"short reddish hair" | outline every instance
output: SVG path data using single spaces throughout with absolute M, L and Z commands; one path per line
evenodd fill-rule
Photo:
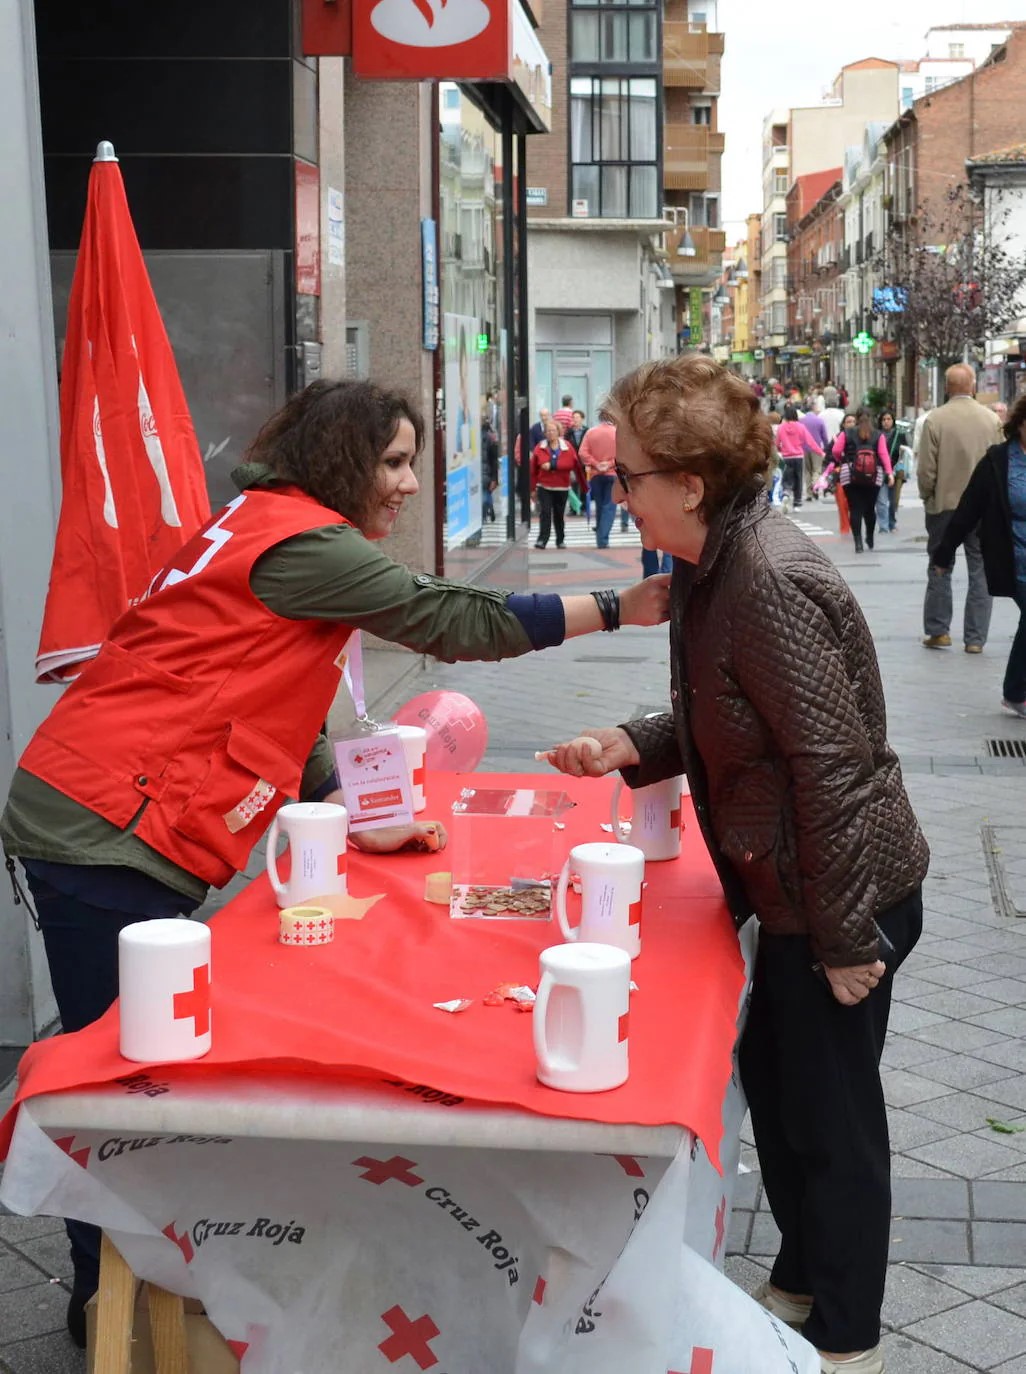
M 748 384 L 711 359 L 699 354 L 647 362 L 615 382 L 605 407 L 614 423 L 630 428 L 648 458 L 658 467 L 686 472 L 702 477 L 705 488 L 701 511 L 707 521 L 739 493 L 755 493 L 764 483 L 772 461 L 773 441 L 772 426 Z

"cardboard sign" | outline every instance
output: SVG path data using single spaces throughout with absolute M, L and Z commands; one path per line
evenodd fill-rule
M 396 730 L 383 729 L 372 733 L 333 740 L 336 768 L 348 813 L 350 832 L 413 823 L 413 801 L 409 770 L 401 737 Z

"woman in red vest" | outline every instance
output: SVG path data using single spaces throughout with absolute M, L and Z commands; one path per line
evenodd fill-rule
M 99 1017 L 117 996 L 117 934 L 131 921 L 195 913 L 212 885 L 222 887 L 242 868 L 283 801 L 342 799 L 323 726 L 340 683 L 342 649 L 356 627 L 442 660 L 497 660 L 561 643 L 565 638 L 626 624 L 653 625 L 667 619 L 668 578 L 641 582 L 621 593 L 513 595 L 412 572 L 378 548 L 419 486 L 413 467 L 425 435 L 420 414 L 403 396 L 365 381 L 320 381 L 293 397 L 262 429 L 234 476 L 241 493 L 188 542 L 154 580 L 144 597 L 117 621 L 97 655 L 58 701 L 20 759 L 0 828 L 10 874 L 20 858 L 35 902 L 63 1028 L 73 1032 Z M 68 1222 L 76 1277 L 67 1321 L 74 1340 L 85 1345 L 83 1306 L 98 1284 L 98 1231 L 81 1223 Z M 444 831 L 431 822 L 355 838 L 361 849 L 444 844 Z

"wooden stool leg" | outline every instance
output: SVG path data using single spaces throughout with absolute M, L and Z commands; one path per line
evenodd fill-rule
M 100 1275 L 97 1303 L 94 1374 L 129 1374 L 135 1298 L 135 1277 L 119 1252 L 104 1232 L 101 1242 Z
M 181 1296 L 169 1292 L 152 1283 L 147 1283 L 150 1323 L 156 1374 L 188 1374 L 188 1359 L 186 1343 L 183 1300 Z

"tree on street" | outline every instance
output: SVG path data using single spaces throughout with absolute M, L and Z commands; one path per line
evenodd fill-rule
M 1026 272 L 1026 255 L 1016 251 L 1007 231 L 1008 210 L 985 214 L 966 184 L 957 184 L 947 193 L 938 212 L 919 206 L 909 221 L 892 223 L 873 266 L 889 290 L 881 298 L 890 336 L 898 341 L 907 355 L 934 362 L 942 369 L 956 361 L 980 355 L 987 340 L 997 337 L 1022 313 L 1019 301 Z

